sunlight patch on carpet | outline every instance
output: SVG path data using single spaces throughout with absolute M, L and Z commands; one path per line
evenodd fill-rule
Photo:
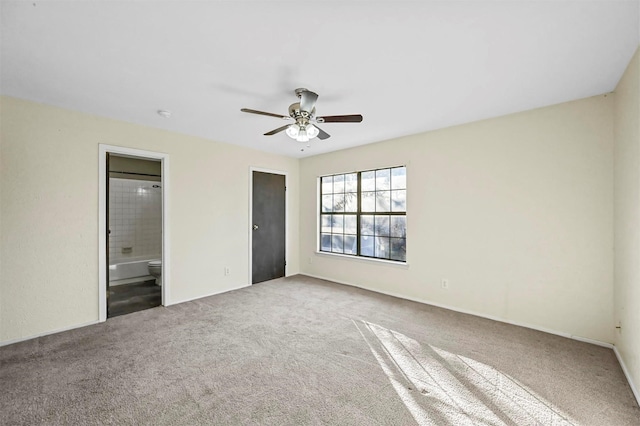
M 484 363 L 427 344 L 423 344 L 401 333 L 364 321 L 353 321 L 357 328 L 402 401 L 416 421 L 422 425 L 478 425 L 537 424 L 565 426 L 574 425 L 575 421 L 571 419 L 558 408 L 513 378 Z

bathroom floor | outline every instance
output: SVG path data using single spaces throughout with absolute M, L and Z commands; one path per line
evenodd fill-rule
M 108 316 L 109 318 L 160 306 L 162 298 L 161 293 L 161 287 L 155 284 L 155 280 L 145 280 L 145 281 L 113 286 L 109 286 L 109 303 Z

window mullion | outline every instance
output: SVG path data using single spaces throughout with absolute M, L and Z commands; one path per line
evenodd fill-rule
M 356 224 L 357 228 L 356 230 L 357 246 L 356 244 L 357 250 L 357 256 L 361 256 L 361 234 L 360 236 L 361 230 L 361 189 L 361 172 L 357 172 L 357 201 Z

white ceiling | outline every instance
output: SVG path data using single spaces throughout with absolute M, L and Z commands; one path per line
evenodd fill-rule
M 610 92 L 614 89 L 640 41 L 639 0 L 563 1 L 305 1 L 1 1 L 0 93 L 103 116 L 295 157 L 302 157 Z M 241 113 L 243 107 L 283 114 L 296 99 L 293 90 L 303 86 L 318 93 L 317 115 L 364 114 L 363 123 L 330 123 L 320 126 L 333 137 L 324 141 L 313 139 L 308 150 L 282 133 L 268 137 L 261 134 L 285 124 L 276 118 Z M 156 112 L 161 108 L 173 112 L 170 119 L 161 118 Z

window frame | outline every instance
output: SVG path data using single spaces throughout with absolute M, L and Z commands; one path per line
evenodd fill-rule
M 406 202 L 407 182 L 407 165 L 397 165 L 388 167 L 322 175 L 318 177 L 318 213 L 317 244 L 316 249 L 318 254 L 327 255 L 334 255 L 346 258 L 380 262 L 385 262 L 396 265 L 407 265 L 406 243 L 407 239 L 407 206 Z M 344 249 L 340 252 L 323 249 L 323 237 L 328 235 L 330 235 L 332 246 L 334 235 L 342 235 L 344 244 L 346 236 L 355 236 L 355 241 L 356 248 L 355 253 L 345 253 Z M 390 194 L 388 211 L 377 211 L 377 203 L 374 202 L 373 211 L 363 211 L 363 192 L 377 193 L 387 190 Z M 332 198 L 337 194 L 356 194 L 356 211 L 344 211 L 338 212 L 334 211 L 335 203 Z M 335 176 L 344 176 L 356 174 L 357 192 L 347 191 L 345 178 L 345 187 L 342 192 L 334 192 Z M 323 226 L 323 217 L 329 216 L 329 221 L 333 227 L 333 215 L 340 215 L 343 219 L 343 232 L 334 234 L 333 229 L 328 234 Z M 389 217 L 388 235 L 376 235 L 376 216 Z M 376 172 L 389 170 L 389 188 L 382 190 L 377 189 Z M 386 238 L 388 242 L 388 257 L 376 256 L 376 238 Z M 393 211 L 393 197 L 394 191 L 404 191 L 404 209 L 400 211 Z M 391 244 L 394 239 L 403 240 L 404 254 L 403 258 L 394 258 L 391 249 Z M 391 224 L 394 217 L 404 217 L 404 227 L 402 236 L 394 236 Z M 356 234 L 345 234 L 344 219 L 348 216 L 356 216 Z M 404 186 L 394 188 L 393 181 L 393 169 L 404 168 Z M 363 254 L 362 242 L 364 235 L 374 239 L 373 248 L 373 255 Z M 373 172 L 374 190 L 363 191 L 363 174 Z M 364 216 L 372 218 L 372 235 L 362 233 L 362 220 Z M 331 193 L 323 193 L 323 178 L 333 177 Z M 331 211 L 325 213 L 322 198 L 326 195 L 332 195 Z

